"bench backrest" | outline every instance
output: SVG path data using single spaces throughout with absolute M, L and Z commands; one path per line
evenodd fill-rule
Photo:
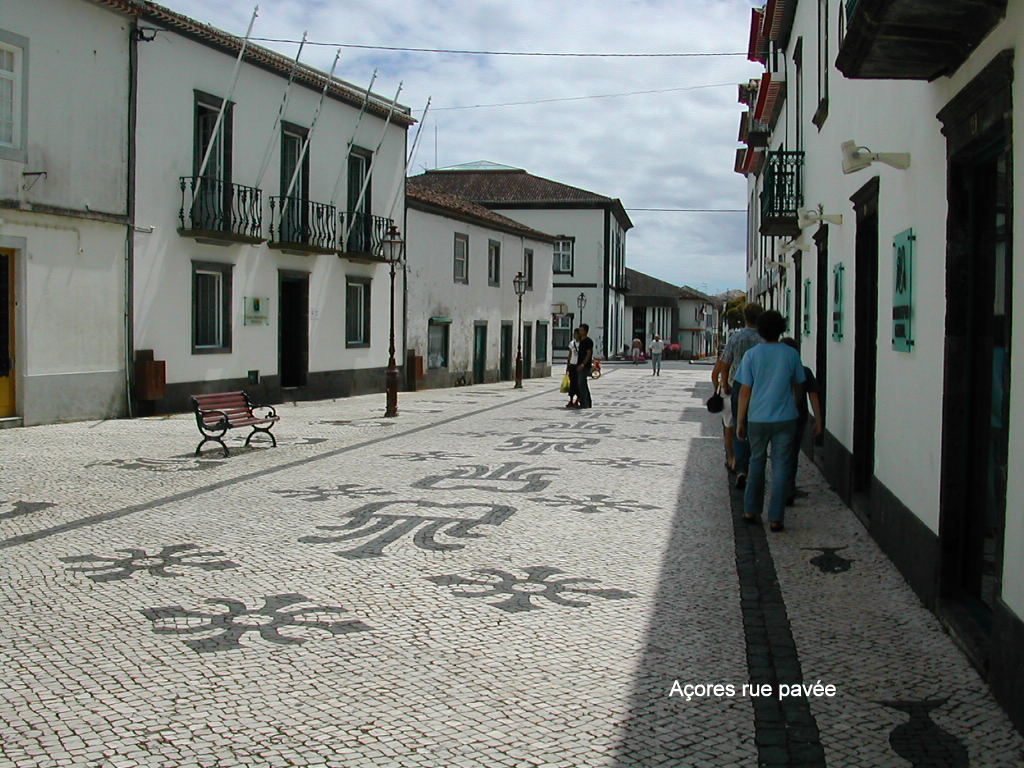
M 225 414 L 230 422 L 237 417 L 246 417 L 251 415 L 251 406 L 248 397 L 244 391 L 236 391 L 234 392 L 192 395 L 191 397 L 193 408 L 198 416 L 202 417 L 204 423 L 213 424 L 219 422 L 222 418 L 221 414 Z M 206 412 L 218 412 L 208 414 Z

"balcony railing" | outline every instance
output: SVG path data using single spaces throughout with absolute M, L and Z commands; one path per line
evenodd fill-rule
M 337 219 L 335 206 L 294 197 L 270 196 L 271 219 L 269 247 L 306 254 L 311 253 L 335 253 L 337 248 Z
M 931 80 L 956 71 L 981 41 L 1006 14 L 1007 0 L 943 0 L 939 2 L 923 2 L 919 0 L 845 0 L 846 31 L 836 58 L 836 66 L 847 78 L 880 79 L 914 79 Z
M 360 212 L 341 212 L 340 219 L 340 232 L 338 236 L 346 241 L 340 244 L 339 250 L 344 254 L 357 256 L 363 258 L 381 258 L 381 244 L 388 231 L 389 227 L 394 223 L 392 219 Z
M 238 242 L 258 243 L 263 241 L 262 232 L 262 197 L 259 189 L 208 177 L 187 176 L 180 177 L 181 205 L 179 210 L 180 234 L 209 242 L 223 243 Z
M 798 217 L 798 210 L 803 204 L 802 177 L 804 153 L 791 151 L 775 151 L 768 153 L 761 196 L 761 217 L 760 234 L 771 236 L 798 236 L 800 232 Z

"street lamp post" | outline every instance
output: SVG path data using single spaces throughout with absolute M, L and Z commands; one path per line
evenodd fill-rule
M 403 262 L 404 256 L 404 243 L 396 226 L 391 224 L 381 244 L 381 251 L 383 259 L 390 265 L 390 317 L 389 358 L 386 373 L 386 404 L 385 417 L 398 417 L 398 396 L 399 372 L 395 357 L 395 279 L 397 266 Z
M 583 325 L 583 310 L 587 302 L 587 298 L 584 292 L 581 291 L 577 298 L 577 303 L 579 310 L 579 321 L 576 325 Z
M 515 366 L 515 380 L 514 389 L 522 388 L 523 369 L 522 350 L 522 333 L 523 329 L 522 320 L 522 298 L 526 290 L 527 279 L 523 273 L 519 271 L 513 280 L 514 290 L 518 299 L 518 329 L 517 350 Z

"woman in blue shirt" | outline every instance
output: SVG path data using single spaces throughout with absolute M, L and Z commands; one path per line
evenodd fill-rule
M 765 470 L 769 445 L 771 446 L 773 478 L 768 515 L 771 531 L 782 531 L 790 468 L 794 455 L 798 415 L 793 388 L 804 383 L 804 370 L 797 351 L 778 342 L 787 325 L 784 317 L 776 311 L 770 310 L 763 313 L 757 322 L 757 329 L 765 343 L 753 347 L 745 354 L 734 379 L 741 385 L 736 429 L 737 437 L 749 439 L 751 452 L 748 476 L 744 496 L 744 520 L 753 523 L 759 522 L 764 502 Z

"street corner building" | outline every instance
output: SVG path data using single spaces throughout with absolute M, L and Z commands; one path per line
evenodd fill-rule
M 531 174 L 525 170 L 485 161 L 479 161 L 451 167 L 431 170 L 410 179 L 417 187 L 463 198 L 554 237 L 552 260 L 552 342 L 555 355 L 565 359 L 574 327 L 586 322 L 595 341 L 595 355 L 606 357 L 616 353 L 629 339 L 630 326 L 625 317 L 626 271 L 626 234 L 633 225 L 620 200 Z
M 517 350 L 522 356 L 522 375 L 526 378 L 551 375 L 552 274 L 551 269 L 554 238 L 458 196 L 437 192 L 410 182 L 406 190 L 408 249 L 406 272 L 409 283 L 407 334 L 409 388 L 461 385 L 513 379 Z M 515 282 L 520 275 L 521 295 Z
M 773 0 L 751 12 L 749 59 L 765 66 L 763 76 L 740 85 L 741 119 L 735 170 L 746 177 L 748 195 L 747 298 L 782 312 L 818 380 L 825 414 L 824 445 L 803 447 L 967 654 L 1020 728 L 1024 728 L 1024 489 L 1024 443 L 1011 437 L 1024 424 L 1024 335 L 1012 322 L 1024 303 L 1024 282 L 1012 279 L 1024 253 L 1020 173 L 1024 159 L 1015 127 L 1024 124 L 1019 43 L 1024 37 L 1024 2 L 865 0 L 802 2 Z
M 246 388 L 260 401 L 335 396 L 383 389 L 388 340 L 389 278 L 380 250 L 383 238 L 402 222 L 409 108 L 156 4 L 139 0 L 42 0 L 7 4 L 0 11 L 0 285 L 3 348 L 0 352 L 0 423 L 24 425 L 187 409 L 190 393 Z

